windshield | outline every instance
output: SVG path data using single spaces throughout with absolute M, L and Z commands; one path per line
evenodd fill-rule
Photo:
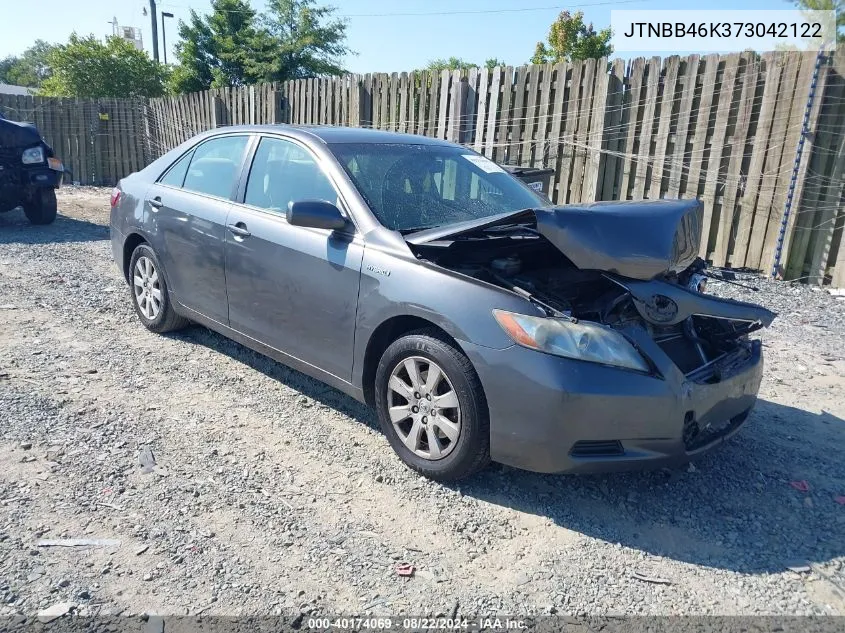
M 358 144 L 331 144 L 330 148 L 349 175 L 377 218 L 385 227 L 405 233 L 546 205 L 550 203 L 536 194 L 490 160 L 463 148 L 448 146 L 391 143 L 387 144 L 362 143 Z

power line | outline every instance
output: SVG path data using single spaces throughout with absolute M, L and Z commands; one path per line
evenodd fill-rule
M 449 11 L 409 12 L 342 14 L 337 14 L 337 17 L 350 18 L 422 17 L 431 16 L 499 14 L 531 12 L 538 11 L 563 10 L 575 8 L 640 3 L 647 2 L 651 0 L 607 0 L 599 2 L 559 5 L 551 5 L 535 7 L 525 7 L 502 9 L 459 10 Z M 193 6 L 167 2 L 160 3 L 169 7 L 175 7 L 195 10 Z M 253 10 L 217 10 L 226 13 L 258 13 Z
M 437 15 L 465 15 L 488 14 L 516 13 L 537 11 L 556 10 L 597 6 L 625 4 L 640 3 L 649 0 L 618 0 L 616 1 L 606 1 L 591 3 L 560 5 L 537 7 L 527 7 L 503 9 L 464 10 L 448 11 L 426 12 L 355 14 L 345 14 L 340 17 L 413 17 Z

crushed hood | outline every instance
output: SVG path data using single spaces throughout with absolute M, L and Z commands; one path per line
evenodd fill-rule
M 649 280 L 661 274 L 684 271 L 698 256 L 704 212 L 701 203 L 696 200 L 658 200 L 640 202 L 628 201 L 601 202 L 536 209 L 537 230 L 579 268 L 606 271 L 627 278 Z
M 36 127 L 30 124 L 17 122 L 6 119 L 0 119 L 0 149 L 5 148 L 25 148 L 41 143 L 41 137 Z
M 661 275 L 686 269 L 697 257 L 702 234 L 703 208 L 698 200 L 659 200 L 655 201 L 613 201 L 527 209 L 416 232 L 404 238 L 411 245 L 447 245 L 457 238 L 478 233 L 495 226 L 536 222 L 537 231 L 557 248 L 579 269 L 604 271 L 632 279 L 649 280 Z

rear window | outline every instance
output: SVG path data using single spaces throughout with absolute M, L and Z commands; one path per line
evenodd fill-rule
M 189 152 L 173 165 L 160 180 L 161 183 L 171 186 L 181 188 L 183 185 L 193 152 Z
M 238 177 L 243 155 L 247 145 L 248 136 L 227 136 L 212 139 L 201 144 L 195 149 L 184 179 L 183 189 L 222 198 L 230 198 L 234 189 L 235 183 Z

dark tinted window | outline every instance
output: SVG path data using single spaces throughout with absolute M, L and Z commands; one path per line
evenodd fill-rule
M 223 198 L 230 198 L 237 177 L 243 155 L 248 140 L 248 136 L 229 136 L 210 140 L 203 143 L 195 149 L 184 182 L 184 188 L 193 191 Z
M 482 218 L 532 207 L 549 205 L 548 201 L 536 195 L 497 165 L 484 157 L 459 147 L 429 145 L 363 144 L 331 144 L 331 149 L 368 203 L 372 211 L 385 227 L 396 230 L 408 231 Z
M 168 185 L 181 188 L 183 184 L 193 152 L 189 152 L 173 165 L 167 173 L 163 177 L 160 182 Z
M 296 143 L 281 139 L 265 137 L 261 141 L 255 155 L 247 183 L 245 203 L 260 208 L 285 212 L 291 202 L 305 200 L 323 200 L 337 204 L 337 195 L 332 185 L 310 153 Z

